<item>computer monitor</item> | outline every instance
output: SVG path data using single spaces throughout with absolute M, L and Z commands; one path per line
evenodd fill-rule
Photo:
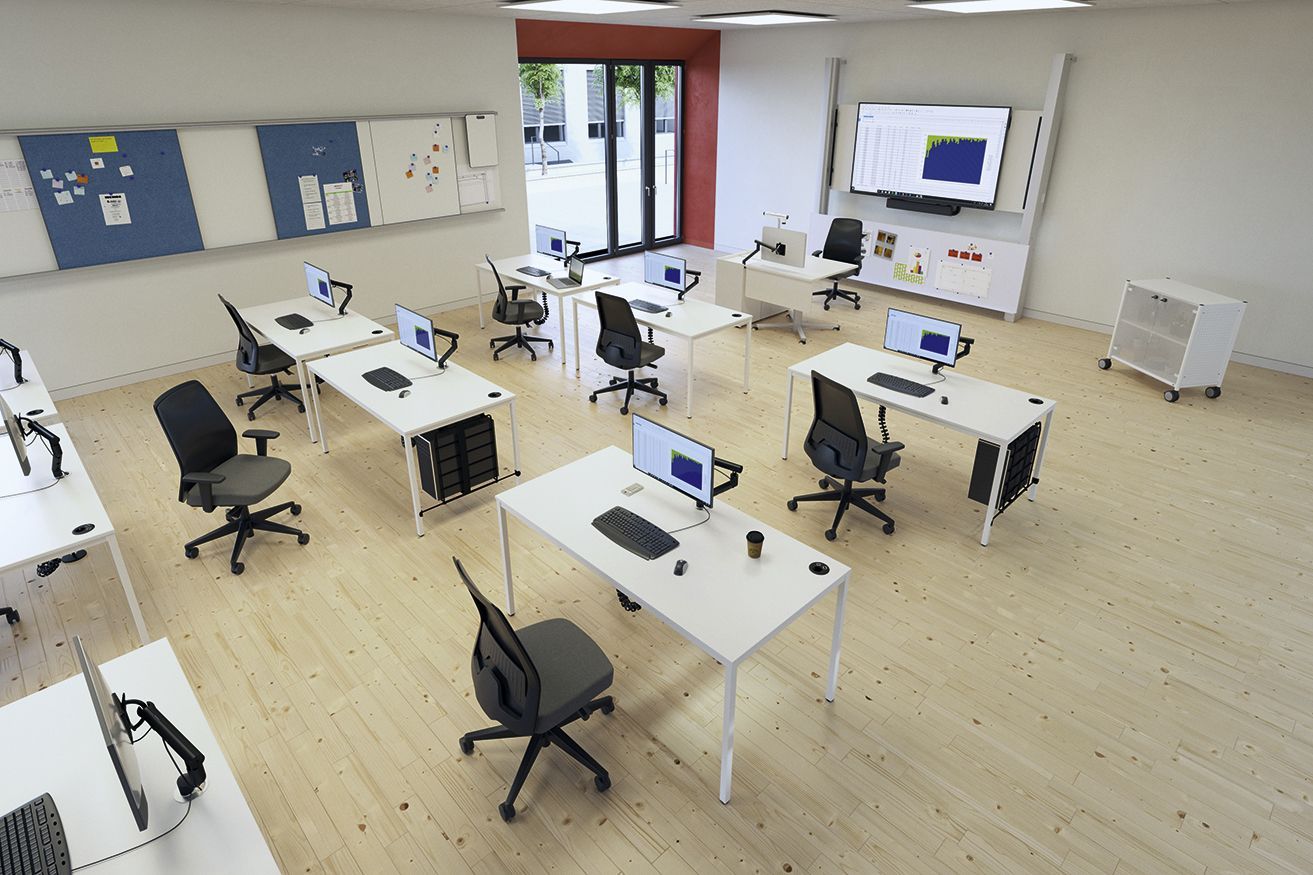
M 570 258 L 567 263 L 567 271 L 570 280 L 577 284 L 582 285 L 583 281 L 584 267 L 584 261 L 580 258 L 576 256 Z
M 645 418 L 635 414 L 632 418 L 632 451 L 633 467 L 708 507 L 712 506 L 713 490 L 714 449 Z
M 566 233 L 562 230 L 540 225 L 535 225 L 535 248 L 538 253 L 563 260 L 566 258 L 566 248 L 567 244 Z
M 146 831 L 148 823 L 148 804 L 141 778 L 139 766 L 132 744 L 131 730 L 126 722 L 126 710 L 116 695 L 112 693 L 99 667 L 89 659 L 79 636 L 74 635 L 72 641 L 78 664 L 86 681 L 95 715 L 110 757 L 139 830 Z
M 0 423 L 7 433 L 22 472 L 24 476 L 30 476 L 32 468 L 26 450 L 22 428 L 17 416 L 13 413 L 2 395 L 0 395 Z
M 335 305 L 332 283 L 328 271 L 306 262 L 304 268 L 308 293 L 312 297 L 326 304 L 332 309 Z
M 682 293 L 685 289 L 685 274 L 687 263 L 685 259 L 675 256 L 650 251 L 644 254 L 644 281 L 649 284 L 660 286 Z
M 429 318 L 397 304 L 395 306 L 398 336 L 402 345 L 436 362 L 438 358 L 435 344 L 433 323 Z
M 888 311 L 884 348 L 889 350 L 951 367 L 956 364 L 961 328 L 958 324 L 891 308 Z

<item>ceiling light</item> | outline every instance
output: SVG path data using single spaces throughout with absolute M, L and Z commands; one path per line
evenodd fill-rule
M 651 11 L 678 8 L 678 4 L 663 2 L 644 2 L 644 0 L 525 0 L 525 2 L 503 3 L 500 8 L 522 11 L 590 15 L 599 15 L 630 12 Z
M 802 13 L 772 10 L 763 11 L 699 16 L 695 20 L 703 22 L 762 26 L 824 22 L 837 20 L 834 16 L 814 13 Z
M 1094 5 L 1086 0 L 931 0 L 931 2 L 908 3 L 909 8 L 961 13 L 980 13 L 1029 11 L 1088 7 Z

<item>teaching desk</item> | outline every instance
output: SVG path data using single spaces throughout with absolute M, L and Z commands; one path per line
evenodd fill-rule
M 391 339 L 395 336 L 392 330 L 359 314 L 348 311 L 345 316 L 304 294 L 299 298 L 238 309 L 240 314 L 251 327 L 288 356 L 294 359 L 311 441 L 318 440 L 317 425 L 313 407 L 317 400 L 313 382 L 307 377 L 306 366 L 309 361 L 350 349 Z M 289 329 L 277 324 L 277 318 L 294 313 L 304 316 L 316 323 L 303 332 L 299 329 Z
M 1055 402 L 963 374 L 943 370 L 944 382 L 938 382 L 930 373 L 930 363 L 921 363 L 847 342 L 828 351 L 789 366 L 784 411 L 784 435 L 782 458 L 787 459 L 794 383 L 796 377 L 808 382 L 813 370 L 850 388 L 858 397 L 956 430 L 999 446 L 980 542 L 987 547 L 1002 485 L 1008 445 L 1041 419 L 1043 423 L 1027 498 L 1034 502 Z M 933 386 L 933 394 L 920 398 L 869 383 L 866 379 L 876 372 L 883 372 Z M 940 402 L 944 394 L 950 395 L 950 404 Z
M 745 394 L 749 391 L 751 342 L 752 330 L 747 330 L 752 320 L 751 315 L 724 307 L 696 300 L 675 301 L 673 293 L 645 283 L 627 282 L 607 291 L 629 301 L 641 299 L 669 307 L 665 312 L 650 313 L 637 309 L 632 310 L 638 324 L 684 340 L 687 353 L 686 406 L 687 417 L 691 418 L 693 414 L 694 347 L 696 340 L 720 331 L 740 327 L 744 328 L 744 357 L 743 390 Z M 574 338 L 574 357 L 576 364 L 576 377 L 580 372 L 580 352 L 578 310 L 580 306 L 597 309 L 595 292 L 585 292 L 571 297 Z
M 581 285 L 558 289 L 548 282 L 548 276 L 537 277 L 519 272 L 519 268 L 530 266 L 550 271 L 553 277 L 566 277 L 565 263 L 550 257 L 536 253 L 509 258 L 494 260 L 493 264 L 506 285 L 522 285 L 526 287 L 520 294 L 553 296 L 556 300 L 559 341 L 561 352 L 561 366 L 565 368 L 565 353 L 566 343 L 564 314 L 561 310 L 563 299 L 580 293 L 618 284 L 620 279 L 585 267 L 584 281 Z M 480 328 L 484 328 L 483 301 L 483 278 L 493 276 L 486 260 L 479 260 L 476 265 L 476 280 L 477 306 Z
M 99 728 L 85 680 L 80 673 L 0 708 L 0 755 L 3 759 L 3 778 L 0 782 L 0 811 L 9 811 L 44 793 L 51 793 L 59 812 L 74 869 L 158 837 L 155 841 L 86 870 L 97 875 L 176 875 L 182 873 L 225 875 L 276 875 L 280 872 L 167 638 L 159 640 L 102 664 L 102 670 L 113 691 L 157 703 L 164 714 L 205 756 L 206 783 L 203 792 L 193 800 L 186 821 L 167 836 L 159 837 L 180 821 L 187 807 L 175 799 L 177 772 L 153 732 L 134 746 L 148 805 L 149 825 L 145 832 L 138 831 Z
M 705 512 L 695 509 L 693 501 L 633 468 L 632 455 L 613 445 L 506 491 L 497 496 L 507 612 L 515 613 L 507 520 L 512 515 L 622 592 L 724 666 L 725 676 L 719 799 L 730 802 L 737 675 L 740 664 L 825 595 L 836 591 L 836 608 L 825 698 L 834 701 L 849 568 L 722 501 L 716 502 L 707 521 L 698 525 Z M 669 531 L 693 525 L 675 534 L 680 546 L 650 562 L 617 545 L 591 525 L 593 518 L 618 504 Z M 747 556 L 745 535 L 753 529 L 765 533 L 762 556 L 754 561 Z M 689 562 L 685 574 L 676 577 L 671 569 L 679 558 Z M 634 482 L 644 487 L 628 497 L 620 491 Z M 829 566 L 823 575 L 808 570 L 815 561 Z
M 813 293 L 834 278 L 852 273 L 855 269 L 853 264 L 807 255 L 802 268 L 766 261 L 760 253 L 753 255 L 746 264 L 741 263 L 747 252 L 718 258 L 716 269 L 716 304 L 751 313 L 758 322 L 779 314 L 779 310 L 786 311 L 790 322 L 759 326 L 769 328 L 788 328 L 794 330 L 802 343 L 806 342 L 806 329 L 839 330 L 837 323 L 819 323 L 805 320 L 802 313 L 814 303 Z
M 23 384 L 15 384 L 11 361 L 7 355 L 0 354 L 0 391 L 11 410 L 15 413 L 45 425 L 59 421 L 59 415 L 54 402 L 38 371 L 30 352 L 25 349 L 20 351 L 21 368 L 24 379 Z
M 115 530 L 64 425 L 51 423 L 47 427 L 59 438 L 63 455 L 61 467 L 68 474 L 57 480 L 53 477 L 50 457 L 41 440 L 35 440 L 27 450 L 33 473 L 25 478 L 13 458 L 0 460 L 0 503 L 0 575 L 103 543 L 109 547 L 140 641 L 148 642 L 147 631 L 116 536 Z
M 402 437 L 417 535 L 422 537 L 425 532 L 422 516 L 428 509 L 422 509 L 413 439 L 421 434 L 504 405 L 509 409 L 514 476 L 520 477 L 520 459 L 513 393 L 451 362 L 441 371 L 430 361 L 394 340 L 311 362 L 308 367 L 311 376 L 316 376 Z M 397 391 L 385 391 L 365 381 L 363 373 L 386 366 L 413 380 L 408 396 L 403 399 Z M 327 436 L 322 429 L 321 404 L 315 406 L 322 453 L 329 452 Z

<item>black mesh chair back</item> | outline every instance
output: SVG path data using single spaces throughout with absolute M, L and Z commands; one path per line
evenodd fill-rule
M 823 258 L 860 266 L 863 259 L 862 249 L 863 229 L 861 220 L 850 218 L 835 218 L 831 224 L 822 253 Z
M 468 589 L 480 616 L 480 625 L 472 655 L 472 672 L 477 701 L 488 716 L 519 735 L 532 735 L 537 721 L 541 689 L 541 678 L 504 613 L 488 600 L 474 584 L 458 559 L 453 559 L 458 573 Z
M 492 315 L 495 320 L 504 322 L 507 315 L 509 296 L 505 285 L 490 257 L 485 255 L 486 260 L 497 283 L 498 293 L 492 309 Z
M 596 352 L 606 363 L 618 369 L 628 370 L 639 366 L 642 336 L 630 305 L 626 299 L 598 291 L 596 295 L 599 315 L 600 329 Z
M 814 407 L 814 419 L 804 445 L 805 451 L 816 467 L 827 475 L 847 480 L 860 477 L 866 464 L 868 443 L 857 398 L 849 388 L 813 370 L 812 383 Z
M 253 331 L 240 314 L 236 308 L 221 295 L 218 296 L 227 310 L 237 329 L 239 337 L 239 343 L 236 355 L 236 366 L 240 371 L 250 374 L 259 373 L 259 343 Z
M 208 391 L 199 381 L 190 380 L 168 390 L 154 401 L 154 410 L 180 468 L 179 500 L 185 500 L 187 488 L 180 479 L 189 474 L 210 471 L 238 454 L 237 434 L 229 419 Z

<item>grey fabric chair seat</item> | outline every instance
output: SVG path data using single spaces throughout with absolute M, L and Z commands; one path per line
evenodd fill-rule
M 230 507 L 243 507 L 258 503 L 266 498 L 287 480 L 291 472 L 291 465 L 287 460 L 275 457 L 241 454 L 233 457 L 215 467 L 212 473 L 224 476 L 223 482 L 213 485 L 212 492 L 215 506 Z M 186 499 L 190 506 L 202 506 L 201 489 L 197 486 L 188 491 Z
M 542 305 L 534 300 L 527 299 L 523 300 L 506 301 L 504 316 L 496 320 L 507 324 L 522 324 L 543 318 L 544 312 Z
M 630 369 L 650 366 L 654 362 L 660 359 L 665 354 L 665 349 L 657 344 L 640 341 L 639 346 L 637 363 L 627 362 L 622 358 L 618 358 L 614 361 L 610 360 L 604 354 L 603 358 L 614 367 L 621 369 Z
M 874 478 L 881 463 L 881 456 L 884 445 L 877 441 L 868 438 L 868 449 L 867 456 L 860 481 L 866 481 Z M 885 473 L 900 466 L 901 458 L 895 451 L 889 457 L 885 466 Z
M 295 361 L 280 349 L 272 344 L 266 344 L 259 347 L 257 359 L 259 368 L 251 373 L 262 376 L 290 370 L 295 367 Z
M 572 713 L 581 709 L 612 684 L 613 668 L 607 656 L 595 642 L 575 624 L 564 618 L 553 618 L 519 629 L 516 633 L 540 675 L 542 686 L 536 732 L 544 732 L 563 723 Z

